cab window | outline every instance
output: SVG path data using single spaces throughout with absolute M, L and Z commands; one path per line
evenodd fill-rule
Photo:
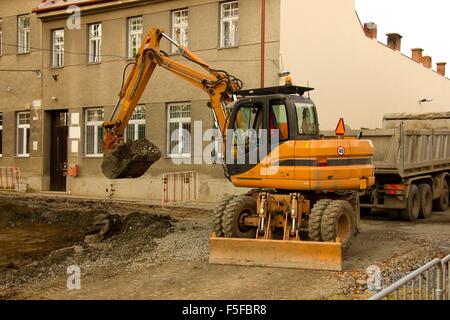
M 310 103 L 295 102 L 298 125 L 298 133 L 301 135 L 318 135 L 317 115 L 316 110 L 314 105 Z
M 275 100 L 270 102 L 270 111 L 269 126 L 272 138 L 276 134 L 276 130 L 278 130 L 279 137 L 280 141 L 288 140 L 289 136 L 288 123 L 286 107 L 283 101 L 279 100 Z
M 235 131 L 236 138 L 240 141 L 246 141 L 252 130 L 257 137 L 260 131 L 263 127 L 263 106 L 260 104 L 247 104 L 240 106 L 236 114 L 236 118 L 234 127 Z

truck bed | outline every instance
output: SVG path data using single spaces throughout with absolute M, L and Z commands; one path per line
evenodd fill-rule
M 364 130 L 348 131 L 345 137 L 355 137 L 362 133 L 361 139 L 366 139 L 371 140 L 374 146 L 374 152 L 373 163 L 375 166 L 377 175 L 390 174 L 397 175 L 403 178 L 431 173 L 450 169 L 450 130 L 440 130 L 430 129 L 412 130 L 406 129 L 402 126 L 392 129 L 384 129 Z M 321 132 L 327 138 L 335 137 L 334 132 Z

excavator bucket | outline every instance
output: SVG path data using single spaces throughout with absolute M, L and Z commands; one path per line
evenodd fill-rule
M 146 139 L 142 139 L 120 145 L 115 145 L 113 149 L 109 150 L 104 150 L 102 166 L 102 171 L 105 177 L 111 179 L 138 178 L 146 172 L 150 166 L 160 159 L 161 153 L 158 147 Z
M 210 240 L 210 245 L 211 249 L 209 262 L 213 264 L 253 266 L 274 267 L 300 269 L 328 270 L 333 271 L 342 271 L 342 247 L 340 242 L 333 243 L 329 242 L 292 241 L 274 240 L 267 240 L 226 238 L 216 237 L 214 233 Z

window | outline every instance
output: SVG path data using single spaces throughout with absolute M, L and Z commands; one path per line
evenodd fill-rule
M 30 52 L 30 18 L 27 14 L 23 16 L 19 16 L 18 19 L 18 52 L 19 54 L 28 53 Z
M 2 141 L 3 125 L 3 115 L 4 114 L 0 113 L 0 157 L 2 157 Z
M 53 50 L 52 59 L 52 66 L 55 67 L 63 67 L 64 65 L 64 31 L 65 30 L 61 29 L 60 30 L 56 30 L 52 31 L 52 46 Z
M 298 127 L 298 133 L 302 135 L 317 135 L 319 130 L 318 125 L 316 109 L 314 105 L 310 103 L 302 102 L 295 102 L 296 108 Z
M 0 19 L 0 56 L 4 55 L 3 54 L 3 38 L 2 29 L 3 23 L 2 25 L 3 21 L 1 17 Z
M 18 157 L 28 157 L 29 155 L 30 128 L 30 112 L 18 112 L 17 115 L 17 141 L 16 145 L 17 145 L 16 153 Z
M 98 23 L 99 24 L 95 24 L 89 25 L 89 63 L 100 63 L 101 61 L 101 45 L 102 29 L 102 25 Z
M 172 35 L 175 40 L 181 45 L 188 46 L 188 9 L 181 10 L 177 10 L 172 13 Z M 177 49 L 174 45 L 171 50 L 175 53 Z
M 144 139 L 145 137 L 145 106 L 137 106 L 133 113 L 133 114 L 129 122 L 125 132 L 124 137 L 126 142 L 131 141 Z
M 129 18 L 128 21 L 128 58 L 132 59 L 136 57 L 138 52 L 141 45 L 142 36 L 143 30 L 143 21 L 142 17 L 137 17 L 133 18 Z
M 238 45 L 238 35 L 239 13 L 239 4 L 237 0 L 232 2 L 226 2 L 221 4 L 221 41 L 220 45 L 222 48 L 237 47 Z
M 272 130 L 279 130 L 279 141 L 286 141 L 289 137 L 288 123 L 287 116 L 286 107 L 283 101 L 275 100 L 270 102 L 270 114 L 269 123 L 272 137 L 277 134 Z
M 174 157 L 190 157 L 191 151 L 191 107 L 190 103 L 175 103 L 168 105 L 168 155 Z
M 100 108 L 93 109 L 87 109 L 85 113 L 85 156 L 101 156 L 103 152 L 102 151 L 103 132 L 104 110 Z

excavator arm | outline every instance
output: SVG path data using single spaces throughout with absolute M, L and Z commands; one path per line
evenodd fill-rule
M 144 174 L 147 169 L 161 157 L 159 149 L 153 144 L 146 140 L 141 140 L 125 143 L 123 136 L 129 121 L 156 67 L 162 67 L 207 93 L 210 100 L 208 104 L 213 113 L 221 134 L 225 136 L 231 111 L 226 108 L 227 104 L 233 101 L 233 92 L 240 90 L 243 84 L 240 80 L 224 71 L 214 69 L 204 61 L 193 53 L 186 47 L 178 44 L 160 29 L 151 27 L 137 55 L 136 62 L 123 85 L 119 94 L 119 99 L 113 110 L 109 120 L 104 122 L 104 135 L 103 148 L 104 154 L 102 168 L 104 175 L 109 179 L 136 178 Z M 163 37 L 176 47 L 181 57 L 192 63 L 201 67 L 201 72 L 173 59 L 166 53 L 160 49 L 160 42 Z

